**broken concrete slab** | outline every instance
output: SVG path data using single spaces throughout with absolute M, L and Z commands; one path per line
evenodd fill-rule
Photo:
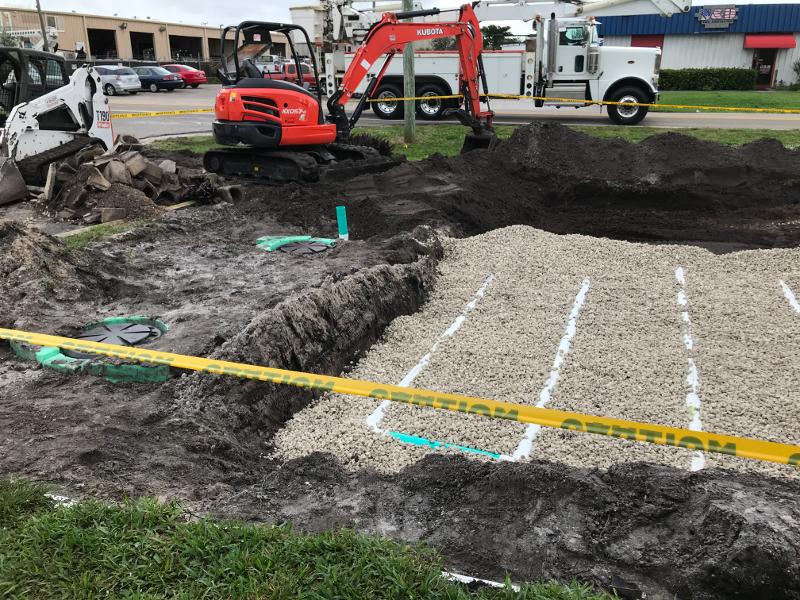
M 116 221 L 124 219 L 127 215 L 126 209 L 122 208 L 100 208 L 100 221 L 103 223 L 107 223 L 112 221 Z
M 84 163 L 91 162 L 96 158 L 102 155 L 104 152 L 103 148 L 100 145 L 94 144 L 78 152 L 75 157 L 76 161 L 76 164 L 80 165 Z
M 84 188 L 77 186 L 69 190 L 66 201 L 64 202 L 64 206 L 69 208 L 73 208 L 82 205 L 87 197 L 88 193 Z
M 103 171 L 104 176 L 112 183 L 121 183 L 130 186 L 132 181 L 130 173 L 123 162 L 119 160 L 113 160 L 107 164 Z
M 170 159 L 166 159 L 162 161 L 157 165 L 165 172 L 163 173 L 174 174 L 177 172 L 177 165 L 175 161 Z
M 116 158 L 115 154 L 107 153 L 95 158 L 92 163 L 99 168 L 103 167 Z
M 144 171 L 148 163 L 148 162 L 142 155 L 137 152 L 124 153 L 129 156 L 122 158 L 126 167 L 132 176 L 135 177 Z
M 101 218 L 101 213 L 98 211 L 94 211 L 83 215 L 82 219 L 84 223 L 89 224 L 95 224 L 100 222 Z
M 163 170 L 157 165 L 151 162 L 147 161 L 145 168 L 142 172 L 142 174 L 148 181 L 154 185 L 160 185 L 162 180 L 163 174 Z
M 89 163 L 83 163 L 79 168 L 76 177 L 78 183 L 82 184 L 91 189 L 99 191 L 107 191 L 111 186 L 111 182 L 101 173 L 97 167 Z
M 56 183 L 56 177 L 57 167 L 55 163 L 51 163 L 48 168 L 45 184 L 43 191 L 44 198 L 47 202 L 52 198 Z
M 145 179 L 141 178 L 133 178 L 131 186 L 143 192 L 148 198 L 153 199 L 157 198 L 158 193 L 158 189 Z
M 138 151 L 142 149 L 142 144 L 136 137 L 129 135 L 122 134 L 117 137 L 114 145 L 110 151 L 112 153 L 118 153 L 133 150 Z

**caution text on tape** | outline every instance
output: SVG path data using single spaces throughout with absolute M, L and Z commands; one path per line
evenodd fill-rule
M 112 113 L 112 119 L 126 119 L 143 118 L 157 116 L 169 116 L 194 114 L 215 113 L 214 109 L 185 109 L 187 110 L 164 111 L 135 112 L 131 113 Z
M 355 395 L 437 409 L 466 413 L 579 432 L 598 434 L 621 439 L 670 446 L 792 465 L 800 465 L 800 446 L 646 423 L 536 407 L 474 397 L 303 372 L 197 357 L 146 349 L 127 347 L 30 332 L 0 328 L 0 339 L 47 347 L 55 347 L 196 371 L 351 395 Z

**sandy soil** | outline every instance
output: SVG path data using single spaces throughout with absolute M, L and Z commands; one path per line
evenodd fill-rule
M 592 139 L 556 126 L 525 127 L 496 151 L 403 165 L 390 172 L 321 185 L 269 187 L 248 182 L 244 201 L 157 216 L 152 224 L 72 252 L 55 239 L 16 224 L 0 223 L 0 324 L 70 335 L 98 318 L 139 313 L 168 320 L 172 330 L 156 342 L 158 348 L 321 373 L 343 373 L 491 397 L 798 443 L 797 346 L 800 311 L 789 299 L 800 295 L 798 193 L 800 154 L 765 141 L 734 150 L 668 134 L 636 146 Z M 0 346 L 0 474 L 35 476 L 73 497 L 175 496 L 196 510 L 271 522 L 290 520 L 306 531 L 344 525 L 440 546 L 451 565 L 475 575 L 585 580 L 634 598 L 799 597 L 800 510 L 795 472 L 780 467 L 547 430 L 390 405 L 375 427 L 519 458 L 513 463 L 453 448 L 434 452 L 394 440 L 366 423 L 379 404 L 359 399 L 324 397 L 292 388 L 177 373 L 166 384 L 122 386 L 87 377 L 65 377 L 18 360 Z M 312 259 L 265 253 L 254 246 L 257 236 L 281 233 L 335 234 L 334 206 L 347 204 L 354 241 Z M 439 236 L 427 224 L 452 236 L 443 261 Z M 196 166 L 199 158 L 174 154 L 180 165 Z M 31 215 L 23 209 L 0 213 Z

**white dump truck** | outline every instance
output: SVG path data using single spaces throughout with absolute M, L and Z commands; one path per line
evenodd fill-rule
M 485 0 L 474 4 L 474 10 L 482 21 L 522 21 L 531 23 L 531 35 L 520 50 L 488 51 L 483 55 L 489 93 L 528 97 L 536 106 L 585 107 L 599 101 L 630 103 L 654 103 L 658 97 L 658 76 L 661 58 L 660 48 L 604 47 L 598 33 L 594 15 L 658 14 L 668 17 L 677 12 L 688 12 L 691 8 L 691 0 L 599 0 L 595 2 L 535 2 L 531 0 Z M 458 95 L 458 61 L 456 52 L 423 50 L 415 53 L 416 95 L 424 99 L 417 101 L 417 114 L 421 119 L 432 120 L 442 118 L 444 110 L 458 105 L 458 99 L 441 99 L 440 96 Z M 317 45 L 329 49 L 320 56 L 324 68 L 326 88 L 333 90 L 355 54 L 347 50 L 356 40 L 346 37 L 364 30 L 381 16 L 377 10 L 356 11 L 350 2 L 349 11 L 337 2 L 337 19 L 328 17 L 328 22 L 341 23 L 345 26 L 327 28 L 328 37 Z M 387 119 L 402 119 L 403 103 L 392 100 L 403 96 L 402 61 L 392 61 L 373 95 L 372 109 L 377 116 Z M 648 107 L 612 104 L 606 107 L 609 118 L 616 123 L 630 125 L 638 123 L 647 115 Z

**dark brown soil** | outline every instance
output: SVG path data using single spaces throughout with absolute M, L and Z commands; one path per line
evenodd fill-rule
M 90 192 L 87 196 L 85 204 L 87 209 L 96 208 L 120 208 L 126 210 L 126 218 L 130 219 L 155 217 L 164 210 L 158 206 L 140 190 L 123 184 L 114 183 L 107 192 Z
M 794 599 L 800 597 L 800 567 L 796 561 L 800 546 L 800 504 L 797 484 L 717 471 L 694 473 L 645 464 L 624 464 L 604 472 L 569 468 L 556 463 L 480 463 L 461 457 L 431 456 L 397 474 L 346 473 L 330 455 L 317 454 L 285 464 L 231 502 L 221 501 L 216 508 L 220 514 L 273 522 L 288 521 L 305 530 L 320 531 L 341 525 L 390 536 L 411 543 L 422 541 L 443 549 L 451 569 L 501 581 L 506 574 L 518 581 L 577 578 L 617 592 L 623 598 L 673 599 L 748 598 Z
M 614 139 L 598 139 L 556 124 L 540 123 L 520 128 L 492 151 L 483 150 L 450 158 L 435 156 L 417 163 L 408 163 L 382 174 L 362 176 L 341 184 L 328 183 L 312 187 L 260 188 L 251 190 L 271 210 L 281 213 L 284 220 L 307 226 L 326 220 L 337 203 L 348 206 L 352 231 L 357 237 L 384 236 L 422 224 L 442 225 L 457 234 L 470 235 L 514 224 L 526 224 L 557 233 L 576 233 L 636 241 L 702 243 L 716 249 L 796 246 L 800 241 L 800 151 L 786 149 L 776 141 L 762 140 L 736 149 L 671 133 L 655 136 L 637 145 Z
M 418 310 L 432 284 L 441 247 L 428 224 L 462 236 L 520 222 L 555 231 L 664 242 L 699 242 L 721 249 L 796 245 L 800 239 L 800 154 L 766 141 L 734 150 L 673 135 L 659 136 L 637 146 L 589 138 L 556 125 L 524 127 L 494 151 L 403 165 L 387 173 L 310 186 L 267 187 L 249 183 L 245 201 L 159 215 L 152 223 L 74 252 L 38 231 L 0 222 L 0 325 L 71 335 L 83 325 L 110 316 L 143 315 L 162 318 L 172 328 L 153 348 L 329 374 L 340 373 L 379 337 L 392 318 Z M 549 464 L 483 464 L 452 457 L 432 457 L 397 475 L 347 474 L 328 456 L 316 455 L 281 465 L 265 458 L 274 432 L 313 396 L 300 390 L 185 373 L 162 385 L 115 385 L 98 378 L 62 376 L 17 359 L 0 345 L 0 474 L 26 475 L 56 484 L 66 494 L 79 497 L 175 496 L 197 510 L 271 522 L 289 520 L 309 531 L 343 524 L 441 548 L 450 566 L 478 576 L 589 581 L 629 597 L 668 598 L 800 598 L 800 504 L 797 483 L 719 471 L 694 474 L 646 465 L 627 465 L 604 473 Z M 264 252 L 254 246 L 258 236 L 301 233 L 334 237 L 336 204 L 348 206 L 353 241 L 311 258 Z M 197 166 L 197 157 L 169 154 L 184 166 Z

